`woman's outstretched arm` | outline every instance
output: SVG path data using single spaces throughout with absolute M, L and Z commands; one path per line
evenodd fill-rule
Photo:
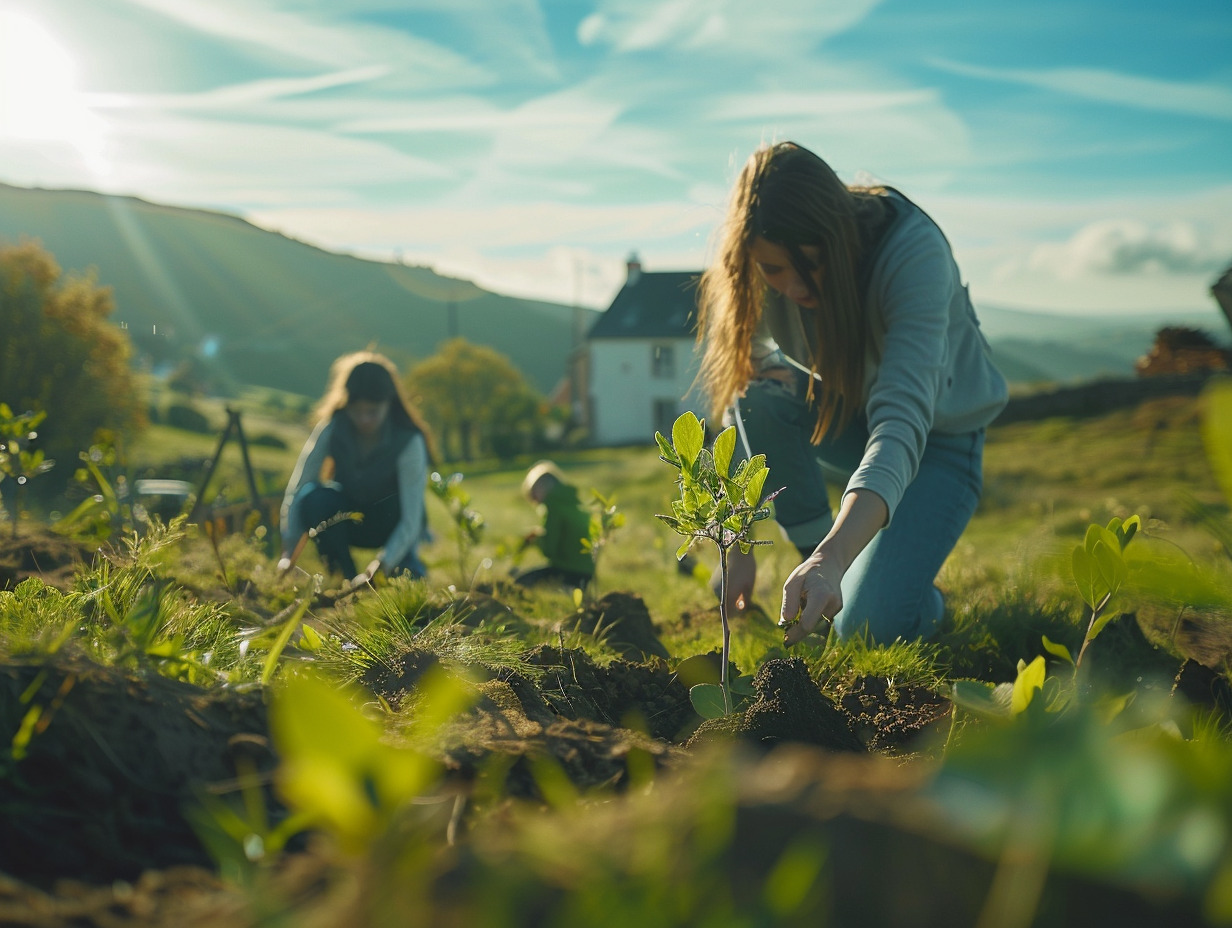
M 814 631 L 823 618 L 830 622 L 843 605 L 840 582 L 852 563 L 887 522 L 888 508 L 884 500 L 874 492 L 858 488 L 845 495 L 832 528 L 810 556 L 794 569 L 784 585 L 780 625 L 786 626 L 784 643 L 792 646 Z

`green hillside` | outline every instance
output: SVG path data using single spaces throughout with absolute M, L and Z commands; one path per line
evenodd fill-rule
M 540 391 L 549 391 L 563 376 L 575 331 L 585 331 L 595 312 L 544 302 L 500 296 L 422 268 L 366 260 L 326 251 L 262 229 L 231 215 L 156 205 L 138 199 L 79 191 L 28 189 L 0 184 L 0 241 L 15 242 L 24 237 L 39 239 L 67 272 L 96 268 L 99 281 L 114 288 L 117 322 L 126 325 L 135 343 L 157 362 L 200 354 L 215 358 L 223 372 L 239 382 L 314 394 L 321 392 L 328 363 L 340 353 L 374 343 L 401 364 L 430 355 L 452 333 L 506 353 Z

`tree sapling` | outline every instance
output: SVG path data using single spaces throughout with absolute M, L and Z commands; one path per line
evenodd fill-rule
M 710 539 L 719 548 L 721 585 L 719 601 L 723 632 L 720 681 L 724 713 L 732 711 L 728 672 L 730 645 L 730 626 L 727 612 L 728 554 L 732 546 L 738 546 L 742 553 L 748 554 L 754 545 L 769 545 L 772 541 L 752 539 L 753 524 L 771 517 L 771 510 L 767 505 L 781 490 L 762 496 L 769 472 L 764 455 L 759 454 L 741 462 L 733 474 L 729 474 L 736 445 L 736 429 L 730 426 L 716 437 L 712 452 L 704 447 L 704 421 L 687 411 L 674 422 L 670 443 L 660 432 L 655 434 L 662 460 L 678 469 L 679 499 L 672 501 L 672 515 L 656 514 L 657 518 L 688 539 L 677 551 L 677 560 L 682 559 L 699 539 Z

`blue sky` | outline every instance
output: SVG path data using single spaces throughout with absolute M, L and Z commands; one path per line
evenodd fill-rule
M 819 152 L 849 181 L 874 179 L 897 186 L 930 211 L 949 235 L 977 302 L 1058 312 L 1204 310 L 1214 306 L 1206 288 L 1232 257 L 1232 21 L 1230 0 L 1044 0 L 974 4 L 965 0 L 389 0 L 0 0 L 0 182 L 130 193 L 160 202 L 225 210 L 324 247 L 431 266 L 502 292 L 604 307 L 623 280 L 625 257 L 636 249 L 647 270 L 692 269 L 706 264 L 730 184 L 744 159 L 763 141 L 793 139 Z

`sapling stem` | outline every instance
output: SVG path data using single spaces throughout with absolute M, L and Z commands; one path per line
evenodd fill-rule
M 1074 663 L 1074 670 L 1075 676 L 1077 675 L 1078 667 L 1090 643 L 1093 639 L 1092 631 L 1096 622 L 1106 608 L 1111 600 L 1113 593 L 1109 592 L 1102 599 L 1098 605 L 1093 608 L 1091 617 L 1086 634 L 1078 655 Z
M 728 675 L 730 644 L 730 625 L 728 617 L 728 547 L 721 544 L 719 546 L 721 575 L 720 596 L 720 612 L 723 637 L 721 658 L 720 681 L 723 694 L 725 714 L 731 714 L 732 707 L 728 681 Z

